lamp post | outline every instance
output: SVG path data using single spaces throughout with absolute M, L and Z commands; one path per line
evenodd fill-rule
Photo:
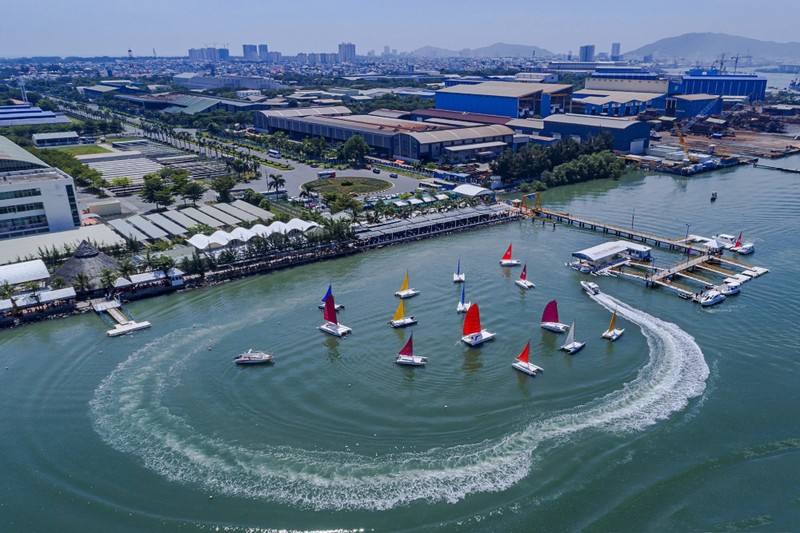
M 685 243 L 687 246 L 687 257 L 686 261 L 688 262 L 690 257 L 691 249 L 688 238 L 690 225 L 689 223 L 685 223 L 686 227 L 686 236 Z

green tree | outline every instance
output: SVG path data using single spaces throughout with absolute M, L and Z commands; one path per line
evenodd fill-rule
M 156 173 L 152 173 L 143 176 L 143 187 L 139 195 L 142 200 L 147 203 L 155 203 L 157 209 L 162 203 L 165 207 L 174 203 L 174 198 L 171 190 L 164 182 L 161 176 Z
M 122 189 L 123 194 L 127 193 L 127 189 L 132 186 L 133 182 L 130 178 L 122 176 L 113 178 L 110 182 L 110 185 L 113 187 Z
M 85 273 L 81 272 L 76 275 L 76 277 L 73 282 L 73 286 L 79 294 L 84 294 L 88 292 L 90 285 L 91 281 L 89 277 Z
M 230 202 L 232 198 L 231 195 L 231 190 L 236 186 L 236 180 L 231 176 L 221 176 L 213 179 L 210 188 L 218 194 L 218 200 L 221 202 Z
M 201 182 L 195 181 L 190 181 L 181 187 L 179 194 L 184 201 L 184 206 L 187 200 L 191 201 L 194 206 L 196 202 L 202 198 L 207 189 Z
M 269 174 L 268 191 L 274 188 L 276 193 L 277 194 L 285 184 L 286 181 L 281 174 Z
M 354 163 L 357 165 L 362 165 L 366 156 L 369 152 L 369 147 L 361 135 L 353 135 L 341 146 L 341 158 Z
M 101 287 L 109 291 L 114 285 L 115 280 L 116 282 L 117 275 L 114 271 L 108 268 L 103 268 L 100 272 L 100 276 L 99 276 Z

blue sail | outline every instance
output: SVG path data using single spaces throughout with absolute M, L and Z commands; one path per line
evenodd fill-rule
M 322 303 L 325 303 L 328 298 L 332 295 L 332 288 L 330 283 L 326 293 L 322 299 L 321 300 Z

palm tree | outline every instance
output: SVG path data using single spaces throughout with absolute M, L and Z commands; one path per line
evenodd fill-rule
M 268 191 L 273 188 L 275 189 L 276 195 L 285 184 L 286 180 L 282 176 L 281 174 L 269 174 Z
M 89 290 L 90 284 L 90 279 L 85 273 L 81 272 L 76 275 L 73 285 L 77 290 L 77 292 L 85 294 Z
M 125 278 L 132 282 L 131 275 L 137 272 L 136 266 L 129 260 L 125 259 L 120 262 L 119 271 L 120 275 Z
M 13 294 L 13 287 L 5 279 L 3 283 L 0 287 L 0 298 L 5 300 L 11 298 Z

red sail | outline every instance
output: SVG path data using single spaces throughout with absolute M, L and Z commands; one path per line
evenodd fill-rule
M 512 244 L 510 244 L 507 250 L 503 256 L 502 255 L 502 260 L 508 260 L 512 259 Z
M 527 267 L 527 265 L 525 264 L 520 275 L 520 279 L 524 281 L 527 279 L 526 271 Z
M 742 243 L 741 241 L 743 232 L 740 232 L 740 233 L 734 246 L 736 247 L 740 247 Z
M 480 314 L 477 303 L 473 303 L 470 307 L 466 314 L 463 326 L 463 335 L 465 336 L 481 332 Z
M 413 356 L 413 333 L 412 333 L 408 340 L 406 344 L 401 350 L 401 351 L 397 353 L 400 355 L 407 356 Z
M 557 304 L 556 300 L 551 300 L 546 306 L 543 313 L 541 321 L 544 322 L 558 322 L 558 313 Z
M 524 363 L 528 364 L 529 362 L 530 341 L 528 341 L 528 342 L 523 350 L 516 359 Z
M 324 316 L 324 320 L 334 324 L 338 324 L 333 294 L 327 297 L 325 301 Z

